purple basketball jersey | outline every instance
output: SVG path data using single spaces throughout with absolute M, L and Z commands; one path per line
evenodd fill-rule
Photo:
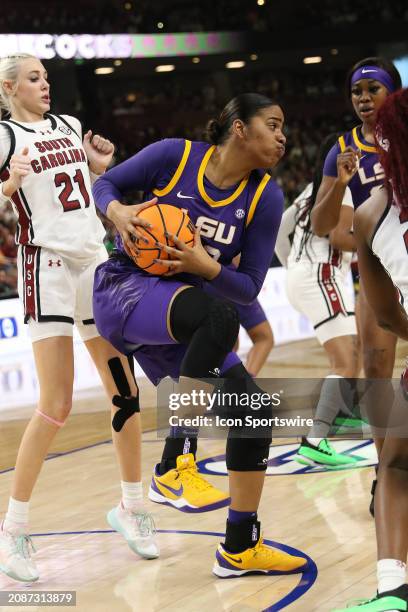
M 357 127 L 340 137 L 337 142 L 329 152 L 326 158 L 323 171 L 324 176 L 337 177 L 337 155 L 342 152 L 348 146 L 361 152 L 361 156 L 358 170 L 349 183 L 349 187 L 352 193 L 354 207 L 356 208 L 369 198 L 373 191 L 382 185 L 384 180 L 384 171 L 378 159 L 378 155 L 376 147 L 371 144 L 366 142 L 361 132 L 361 127 Z
M 236 303 L 249 304 L 255 300 L 261 288 L 272 257 L 283 209 L 283 194 L 278 186 L 264 170 L 254 170 L 237 184 L 227 189 L 220 189 L 209 182 L 205 176 L 206 167 L 215 147 L 203 142 L 195 142 L 179 139 L 170 139 L 151 144 L 128 160 L 108 171 L 93 185 L 96 204 L 105 213 L 110 202 L 121 199 L 126 192 L 136 189 L 145 191 L 145 201 L 155 196 L 162 203 L 170 204 L 186 210 L 194 223 L 199 227 L 203 244 L 211 256 L 222 264 L 220 274 L 209 283 L 217 292 L 220 297 Z M 110 261 L 98 267 L 95 275 L 94 292 L 94 318 L 100 333 L 124 353 L 124 347 L 122 335 L 125 323 L 130 313 L 144 295 L 158 283 L 164 285 L 165 279 L 152 276 L 135 266 L 125 254 L 119 237 L 116 250 L 122 253 L 116 261 Z M 189 275 L 178 275 L 171 278 L 180 282 L 202 286 L 203 279 Z M 238 269 L 230 269 L 228 265 L 239 252 L 241 257 Z M 144 339 L 141 344 L 151 344 Z
M 280 191 L 266 171 L 256 170 L 238 184 L 225 190 L 214 187 L 205 177 L 205 169 L 215 148 L 207 143 L 175 140 L 173 145 L 181 159 L 170 181 L 168 172 L 163 172 L 156 180 L 156 186 L 150 190 L 146 190 L 144 200 L 148 200 L 157 197 L 158 203 L 169 204 L 186 210 L 195 225 L 199 227 L 202 241 L 211 256 L 224 264 L 228 264 L 236 254 L 241 252 L 245 229 L 251 222 L 259 200 L 268 185 L 267 191 Z M 116 247 L 124 250 L 119 236 Z M 162 141 L 163 151 L 168 147 L 169 141 Z

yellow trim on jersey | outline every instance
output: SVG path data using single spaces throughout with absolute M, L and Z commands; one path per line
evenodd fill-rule
M 250 205 L 246 223 L 246 226 L 248 226 L 252 219 L 255 213 L 256 207 L 263 192 L 267 184 L 271 178 L 270 174 L 265 174 L 258 186 Z
M 243 179 L 233 194 L 227 198 L 223 200 L 218 201 L 214 201 L 206 192 L 204 186 L 204 174 L 209 160 L 215 149 L 215 144 L 208 149 L 208 150 L 204 156 L 200 165 L 197 177 L 197 183 L 199 192 L 202 198 L 209 206 L 214 207 L 219 207 L 224 206 L 229 204 L 239 197 L 239 196 L 245 188 L 248 182 L 249 177 Z
M 173 176 L 167 186 L 161 189 L 153 189 L 153 193 L 157 196 L 165 196 L 174 188 L 178 181 L 186 165 L 191 149 L 192 144 L 190 140 L 185 140 L 185 146 L 182 158 Z
M 377 147 L 373 146 L 366 145 L 359 140 L 357 132 L 357 127 L 354 127 L 352 131 L 352 136 L 354 140 L 354 142 L 358 149 L 362 150 L 363 151 L 373 153 L 377 153 Z
M 346 148 L 346 144 L 345 141 L 344 136 L 340 136 L 338 140 L 341 152 L 343 153 Z

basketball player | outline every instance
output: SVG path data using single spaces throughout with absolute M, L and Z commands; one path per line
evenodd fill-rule
M 245 386 L 250 392 L 258 388 L 232 350 L 238 336 L 239 320 L 232 302 L 247 304 L 253 301 L 261 289 L 272 255 L 283 208 L 283 193 L 263 168 L 274 167 L 284 154 L 283 113 L 280 107 L 264 96 L 256 94 L 243 94 L 230 101 L 217 119 L 210 122 L 208 132 L 212 145 L 180 139 L 170 139 L 152 144 L 107 173 L 95 183 L 94 190 L 97 205 L 115 224 L 120 234 L 117 255 L 97 268 L 94 289 L 94 306 L 95 320 L 101 334 L 126 353 L 141 345 L 134 355 L 146 372 L 146 360 L 162 377 L 168 375 L 185 380 L 210 377 L 219 371 L 226 384 Z M 251 572 L 280 573 L 303 571 L 306 559 L 285 554 L 263 543 L 257 511 L 262 491 L 271 438 L 269 431 L 257 439 L 229 436 L 226 451 L 231 500 L 227 523 L 225 543 L 218 547 L 213 572 L 220 577 L 241 576 Z M 132 247 L 133 222 L 140 207 L 121 205 L 122 196 L 130 189 L 138 189 L 157 197 L 157 201 L 187 209 L 190 217 L 197 227 L 194 246 L 189 246 L 172 236 L 176 247 L 160 245 L 174 260 L 163 260 L 170 270 L 165 278 L 150 276 L 136 267 L 125 252 Z M 153 476 L 149 497 L 164 503 L 177 502 L 188 505 L 197 474 L 194 460 L 196 437 L 188 441 L 191 453 L 183 454 L 187 439 L 168 437 L 162 459 Z M 163 351 L 179 347 L 182 360 L 162 362 Z M 204 489 L 199 495 L 208 506 L 224 505 L 224 500 L 214 500 Z M 229 302 L 208 295 L 202 290 L 204 280 Z M 236 271 L 227 267 L 239 252 L 242 258 Z M 190 505 L 189 511 L 198 511 Z
M 363 281 L 367 299 L 379 325 L 404 340 L 408 340 L 408 255 L 407 251 L 408 221 L 408 90 L 404 89 L 388 97 L 378 113 L 377 134 L 380 145 L 379 153 L 386 180 L 384 187 L 376 191 L 360 208 L 355 215 L 355 226 L 360 274 Z M 379 612 L 408 610 L 408 585 L 406 581 L 406 567 L 408 548 L 408 439 L 390 431 L 385 436 L 379 467 L 377 491 L 375 497 L 375 514 L 378 562 L 377 566 L 378 590 L 376 598 L 347 608 L 347 612 Z M 406 370 L 401 381 L 406 384 Z
M 341 209 L 339 223 L 328 237 L 318 237 L 312 231 L 310 221 L 311 213 L 322 177 L 323 164 L 327 154 L 338 138 L 338 134 L 332 134 L 321 144 L 313 180 L 285 212 L 277 240 L 276 251 L 283 265 L 287 267 L 286 284 L 288 298 L 293 307 L 306 316 L 313 324 L 318 340 L 325 350 L 330 366 L 330 372 L 323 384 L 312 428 L 298 450 L 297 461 L 307 465 L 327 466 L 333 468 L 351 466 L 358 461 L 356 457 L 337 452 L 326 438 L 340 411 L 346 419 L 350 417 L 353 404 L 353 387 L 350 380 L 358 376 L 359 366 L 358 340 L 353 301 L 346 286 L 353 251 L 356 247 L 352 232 L 353 214 L 354 210 L 350 189 L 346 189 Z M 289 235 L 293 235 L 292 246 L 289 241 Z
M 153 558 L 158 556 L 153 519 L 143 508 L 142 499 L 140 455 L 141 445 L 140 416 L 138 412 L 138 390 L 127 360 L 99 336 L 93 320 L 92 305 L 93 278 L 95 267 L 107 258 L 103 243 L 104 229 L 97 216 L 91 192 L 91 180 L 103 173 L 110 162 L 114 148 L 111 142 L 88 131 L 82 139 L 80 122 L 73 117 L 48 114 L 50 107 L 50 89 L 45 68 L 37 58 L 29 55 L 17 55 L 0 59 L 0 100 L 2 108 L 9 112 L 10 118 L 0 123 L 0 205 L 11 200 L 18 219 L 16 240 L 19 245 L 18 258 L 19 290 L 31 336 L 40 390 L 39 404 L 26 429 L 19 449 L 7 514 L 0 527 L 0 571 L 19 581 L 36 581 L 40 577 L 31 552 L 34 547 L 28 534 L 29 502 L 42 465 L 57 431 L 63 426 L 71 410 L 73 381 L 73 327 L 75 323 L 104 383 L 116 421 L 122 422 L 121 408 L 125 394 L 132 416 L 120 430 L 112 432 L 122 478 L 123 501 L 109 513 L 109 523 L 123 535 L 132 549 L 142 557 Z
M 343 136 L 327 155 L 323 171 L 323 178 L 312 213 L 312 221 L 313 231 L 319 236 L 327 235 L 338 223 L 342 200 L 347 186 L 351 189 L 355 209 L 383 185 L 384 173 L 378 158 L 378 153 L 375 144 L 374 128 L 378 112 L 388 95 L 401 87 L 401 78 L 395 66 L 385 58 L 369 57 L 355 64 L 347 76 L 346 84 L 354 110 L 361 123 Z M 389 380 L 392 376 L 395 358 L 396 335 L 379 327 L 365 296 L 364 286 L 360 284 L 359 301 L 359 328 L 362 343 L 364 372 L 367 379 L 381 378 Z M 383 397 L 378 396 L 371 399 L 381 405 L 389 405 L 391 390 L 384 385 Z M 382 441 L 376 439 L 377 454 L 381 454 Z M 371 491 L 374 496 L 375 480 Z M 373 512 L 372 503 L 369 510 Z

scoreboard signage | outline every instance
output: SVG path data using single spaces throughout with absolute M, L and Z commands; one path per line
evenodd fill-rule
M 116 59 L 206 55 L 238 51 L 242 48 L 242 34 L 235 32 L 197 32 L 199 33 L 137 34 L 108 34 L 104 35 L 76 34 L 0 34 L 0 57 L 18 53 L 29 53 L 45 60 L 56 59 Z

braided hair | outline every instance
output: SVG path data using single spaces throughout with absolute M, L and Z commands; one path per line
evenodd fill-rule
M 323 176 L 323 170 L 325 159 L 330 150 L 336 143 L 342 133 L 332 133 L 326 137 L 324 141 L 320 145 L 313 175 L 312 192 L 306 201 L 304 206 L 300 207 L 296 213 L 295 220 L 295 224 L 301 228 L 303 233 L 301 238 L 298 256 L 299 259 L 304 249 L 311 262 L 312 260 L 308 252 L 309 241 L 313 234 L 311 227 L 311 212 L 316 200 L 317 195 Z

